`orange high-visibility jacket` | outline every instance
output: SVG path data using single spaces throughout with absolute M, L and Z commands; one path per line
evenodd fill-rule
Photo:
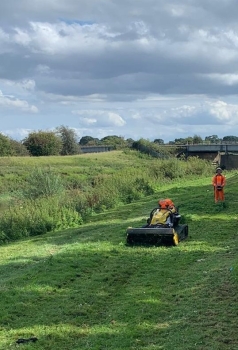
M 224 187 L 226 183 L 226 179 L 224 175 L 220 174 L 216 174 L 212 179 L 212 183 L 214 187 L 220 186 L 218 187 Z

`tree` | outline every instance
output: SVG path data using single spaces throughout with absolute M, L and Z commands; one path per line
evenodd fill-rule
M 131 148 L 134 142 L 135 141 L 131 138 L 128 138 L 127 140 L 126 138 L 127 146 Z
M 119 149 L 127 147 L 127 143 L 123 136 L 122 137 L 114 135 L 110 135 L 101 139 L 101 144 L 106 145 L 112 146 L 116 149 Z
M 238 142 L 238 137 L 236 136 L 225 136 L 224 138 L 223 136 L 223 141 L 228 142 Z
M 61 155 L 70 155 L 79 154 L 80 152 L 80 147 L 77 139 L 77 135 L 75 131 L 76 130 L 74 130 L 62 125 L 55 130 L 61 139 L 62 143 Z
M 205 137 L 205 141 L 211 143 L 217 143 L 221 142 L 221 139 L 216 135 L 210 135 L 212 136 L 207 136 Z
M 98 138 L 94 138 L 94 139 L 88 142 L 86 146 L 95 146 L 100 145 L 100 140 Z
M 96 145 L 100 143 L 100 142 L 98 138 L 94 138 L 91 136 L 84 136 L 80 139 L 79 144 L 83 146 L 88 145 Z
M 188 138 L 178 138 L 174 140 L 174 143 L 180 145 L 184 145 L 188 143 Z
M 55 132 L 50 132 L 40 130 L 40 131 L 33 132 L 28 135 L 28 137 L 23 140 L 23 146 L 24 144 L 32 156 L 42 156 L 59 155 L 62 149 L 62 142 L 59 136 L 57 136 Z
M 3 156 L 11 156 L 12 154 L 12 150 L 11 143 L 9 137 L 6 136 L 1 133 L 0 134 L 0 154 L 1 158 Z
M 164 144 L 164 140 L 162 139 L 156 139 L 155 138 L 154 143 L 163 144 Z
M 188 137 L 183 140 L 185 140 L 185 144 L 193 144 L 194 140 L 193 142 L 193 137 L 189 137 L 191 136 Z
M 29 156 L 30 154 L 28 150 L 25 145 L 24 146 L 22 142 L 11 139 L 10 138 L 10 142 L 12 151 L 12 155 L 15 156 Z
M 198 135 L 195 134 L 193 137 L 193 143 L 195 144 L 199 144 L 203 143 L 203 139 Z

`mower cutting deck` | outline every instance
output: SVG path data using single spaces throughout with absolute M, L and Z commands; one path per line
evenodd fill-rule
M 131 245 L 134 244 L 144 244 L 159 245 L 163 244 L 168 245 L 172 245 L 176 246 L 181 241 L 187 238 L 188 234 L 188 225 L 184 224 L 185 225 L 179 225 L 174 228 L 172 227 L 164 227 L 160 226 L 154 227 L 130 228 L 127 229 L 127 243 Z

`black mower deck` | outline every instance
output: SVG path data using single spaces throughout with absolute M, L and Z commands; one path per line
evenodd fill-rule
M 185 225 L 178 225 L 174 228 L 161 226 L 157 227 L 153 227 L 129 228 L 127 230 L 127 243 L 131 245 L 136 244 L 144 244 L 159 245 L 163 244 L 168 245 L 177 245 L 182 240 L 186 239 L 188 235 L 188 225 L 184 224 Z

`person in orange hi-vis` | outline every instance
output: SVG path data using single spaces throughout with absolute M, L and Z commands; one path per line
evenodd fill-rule
M 212 184 L 214 187 L 214 195 L 215 203 L 217 203 L 219 201 L 224 201 L 224 187 L 226 183 L 226 179 L 224 175 L 222 175 L 222 170 L 219 166 L 216 170 L 216 175 L 213 176 L 212 180 Z

